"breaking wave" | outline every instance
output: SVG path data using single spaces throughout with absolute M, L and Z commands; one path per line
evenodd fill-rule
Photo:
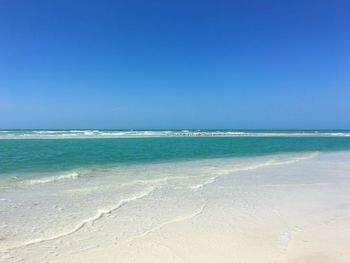
M 59 182 L 67 180 L 74 180 L 80 177 L 81 175 L 77 172 L 73 172 L 65 174 L 54 176 L 43 177 L 39 179 L 31 179 L 22 181 L 21 183 L 25 185 L 31 185 L 29 186 L 36 185 L 45 184 Z

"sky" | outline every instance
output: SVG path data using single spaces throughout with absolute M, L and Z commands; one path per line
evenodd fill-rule
M 242 0 L 238 1 L 202 0 L 171 1 L 133 0 L 96 1 L 84 0 L 0 0 L 0 129 L 40 128 L 121 129 L 168 129 L 172 128 L 219 129 L 350 129 L 350 1 L 332 0 L 283 0 Z

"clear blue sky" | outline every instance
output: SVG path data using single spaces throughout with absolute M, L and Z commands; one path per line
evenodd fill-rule
M 186 1 L 118 0 L 112 1 L 66 0 L 30 0 L 1 0 L 0 5 L 0 128 L 249 128 L 350 128 L 350 2 L 333 0 L 285 0 L 268 1 L 261 0 L 229 1 L 211 0 Z

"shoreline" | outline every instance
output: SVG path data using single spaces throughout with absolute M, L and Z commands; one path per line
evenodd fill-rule
M 158 178 L 149 178 L 148 182 L 135 178 L 136 185 L 154 188 L 149 193 L 139 198 L 120 196 L 121 200 L 133 200 L 113 206 L 113 195 L 115 191 L 108 178 L 100 187 L 87 178 L 87 184 L 83 189 L 80 180 L 71 181 L 76 188 L 67 188 L 61 183 L 52 186 L 54 191 L 48 189 L 54 199 L 70 197 L 67 205 L 71 206 L 76 198 L 87 201 L 106 196 L 111 205 L 105 204 L 103 208 L 97 204 L 101 216 L 70 234 L 38 242 L 31 243 L 2 255 L 4 262 L 12 263 L 22 257 L 27 262 L 116 262 L 189 262 L 307 262 L 314 261 L 321 262 L 325 259 L 335 262 L 350 258 L 346 248 L 350 241 L 350 197 L 346 194 L 350 185 L 350 152 L 333 152 L 290 159 L 260 158 L 262 162 L 232 169 L 232 164 L 224 168 L 220 162 L 216 164 L 209 160 L 198 165 L 194 174 L 213 171 L 198 181 L 195 177 L 184 178 L 180 177 Z M 195 169 L 190 163 L 185 168 L 182 163 L 178 174 Z M 88 185 L 93 185 L 98 188 L 82 192 Z M 61 224 L 67 234 L 70 228 L 66 224 Z M 76 203 L 79 214 L 83 212 L 82 206 Z M 159 171 L 166 172 L 165 166 L 158 166 Z M 175 166 L 166 169 L 174 170 Z

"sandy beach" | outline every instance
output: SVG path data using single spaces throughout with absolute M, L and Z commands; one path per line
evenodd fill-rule
M 87 221 L 70 233 L 67 229 L 61 236 L 33 241 L 23 246 L 11 249 L 2 254 L 2 261 L 7 262 L 91 262 L 244 262 L 350 262 L 350 198 L 348 191 L 350 184 L 350 153 L 344 152 L 306 155 L 296 158 L 286 158 L 257 164 L 229 172 L 206 178 L 198 183 L 194 181 L 189 185 L 183 181 L 163 184 L 153 180 L 148 192 L 123 202 L 109 211 L 102 211 L 98 217 L 93 220 Z M 86 195 L 82 189 L 76 195 Z M 94 190 L 84 188 L 88 192 Z

